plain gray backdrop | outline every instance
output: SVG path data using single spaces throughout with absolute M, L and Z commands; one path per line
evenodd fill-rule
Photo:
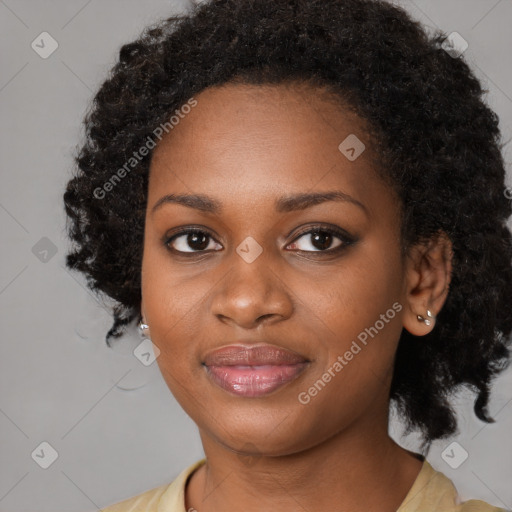
M 121 45 L 135 38 L 146 25 L 188 7 L 187 1 L 136 0 L 54 0 L 50 1 L 0 0 L 1 73 L 0 78 L 0 163 L 2 182 L 0 197 L 0 223 L 2 231 L 2 255 L 0 271 L 0 299 L 2 336 L 0 368 L 0 512 L 89 512 L 173 480 L 182 469 L 204 456 L 196 426 L 175 401 L 155 364 L 145 367 L 130 352 L 137 343 L 136 330 L 121 348 L 107 349 L 103 337 L 111 325 L 107 300 L 99 300 L 87 289 L 83 277 L 64 268 L 64 255 L 70 244 L 66 238 L 62 194 L 72 172 L 74 148 L 82 139 L 81 121 L 92 95 L 114 63 Z M 486 425 L 473 415 L 471 394 L 461 392 L 456 398 L 460 433 L 450 439 L 435 443 L 428 456 L 430 463 L 453 480 L 463 499 L 479 498 L 504 508 L 512 509 L 512 370 L 508 369 L 495 383 L 489 410 L 497 423 Z M 463 56 L 489 91 L 485 100 L 499 114 L 504 143 L 512 137 L 512 76 L 510 56 L 512 45 L 512 0 L 404 0 L 399 3 L 426 26 L 460 34 L 469 44 Z M 400 438 L 401 425 L 394 417 L 390 429 L 396 440 L 412 450 L 418 446 L 416 437 Z M 454 449 L 467 452 L 468 458 L 454 470 L 442 455 Z M 503 149 L 506 162 L 512 161 L 511 143 Z M 43 59 L 56 43 L 58 49 Z

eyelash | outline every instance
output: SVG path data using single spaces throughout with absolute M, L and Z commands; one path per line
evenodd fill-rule
M 300 253 L 315 254 L 327 254 L 331 255 L 341 252 L 358 240 L 342 230 L 333 226 L 327 227 L 324 225 L 308 226 L 307 230 L 298 233 L 294 239 L 289 245 L 297 242 L 302 236 L 319 232 L 333 235 L 341 240 L 342 244 L 332 249 L 312 251 L 295 250 Z M 191 257 L 203 253 L 205 254 L 212 251 L 198 250 L 200 251 L 179 251 L 170 247 L 171 242 L 183 235 L 194 233 L 199 233 L 207 235 L 211 239 L 216 241 L 212 234 L 203 228 L 189 227 L 181 230 L 168 237 L 164 237 L 164 244 L 169 251 L 180 256 Z

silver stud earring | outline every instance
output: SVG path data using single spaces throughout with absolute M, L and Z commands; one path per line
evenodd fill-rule
M 148 338 L 149 340 L 149 326 L 145 323 L 143 319 L 138 323 L 139 332 L 142 338 Z
M 422 320 L 427 326 L 431 325 L 431 320 L 429 319 L 434 319 L 434 317 L 431 312 L 431 311 L 427 309 L 426 312 L 428 318 L 426 318 L 420 315 L 417 315 L 417 320 L 421 322 Z

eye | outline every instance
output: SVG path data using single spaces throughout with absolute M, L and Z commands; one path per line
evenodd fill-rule
M 356 240 L 340 229 L 332 227 L 328 228 L 324 226 L 311 226 L 308 230 L 301 233 L 295 239 L 288 247 L 292 249 L 296 249 L 301 252 L 307 252 L 334 253 L 342 250 Z M 165 239 L 164 244 L 169 250 L 178 253 L 196 254 L 213 250 L 219 250 L 223 247 L 216 242 L 212 235 L 206 230 L 198 228 L 186 228 Z
M 336 252 L 345 248 L 345 246 L 349 245 L 355 241 L 340 230 L 333 228 L 329 228 L 318 226 L 300 234 L 293 243 L 288 246 L 293 249 L 297 249 L 302 252 Z M 302 238 L 304 241 L 300 242 Z M 336 238 L 338 241 L 336 244 Z
M 204 252 L 209 249 L 214 249 L 215 246 L 213 237 L 207 232 L 201 229 L 195 228 L 189 228 L 180 232 L 165 240 L 165 245 L 171 250 L 175 252 L 188 253 Z M 217 244 L 220 248 L 220 244 Z

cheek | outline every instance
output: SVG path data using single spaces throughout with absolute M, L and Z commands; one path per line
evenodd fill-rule
M 164 247 L 158 247 L 157 242 L 153 242 L 145 247 L 142 264 L 141 289 L 148 321 L 153 332 L 157 330 L 160 336 L 165 333 L 172 336 L 172 329 L 181 329 L 183 322 L 187 323 L 187 316 L 197 310 L 198 306 L 205 296 L 209 288 L 208 283 L 200 278 L 201 272 L 193 270 L 193 265 L 178 265 L 174 263 Z
M 368 392 L 370 396 L 388 380 L 402 327 L 401 313 L 403 306 L 400 302 L 401 278 L 401 268 L 398 254 L 381 251 L 379 245 L 368 242 L 366 247 L 333 272 L 328 284 L 324 287 L 308 286 L 303 291 L 305 314 L 317 336 L 318 370 L 309 384 L 324 375 L 332 389 L 346 397 Z
M 326 325 L 330 327 L 334 334 L 356 335 L 361 330 L 375 323 L 401 296 L 402 283 L 400 262 L 395 254 L 382 251 L 376 243 L 366 242 L 364 247 L 356 251 L 339 265 L 332 268 L 327 279 L 323 279 L 323 284 L 309 280 L 299 289 L 294 290 L 301 296 L 301 301 L 311 312 L 313 317 L 323 320 Z
M 143 256 L 141 286 L 146 318 L 149 325 L 151 338 L 154 344 L 158 346 L 160 353 L 158 364 L 163 369 L 175 371 L 183 367 L 183 362 L 189 357 L 189 349 L 194 336 L 197 332 L 194 327 L 197 319 L 193 317 L 198 311 L 200 302 L 204 294 L 198 286 L 193 287 L 177 280 L 177 273 L 172 271 L 170 264 L 157 250 L 146 250 Z

